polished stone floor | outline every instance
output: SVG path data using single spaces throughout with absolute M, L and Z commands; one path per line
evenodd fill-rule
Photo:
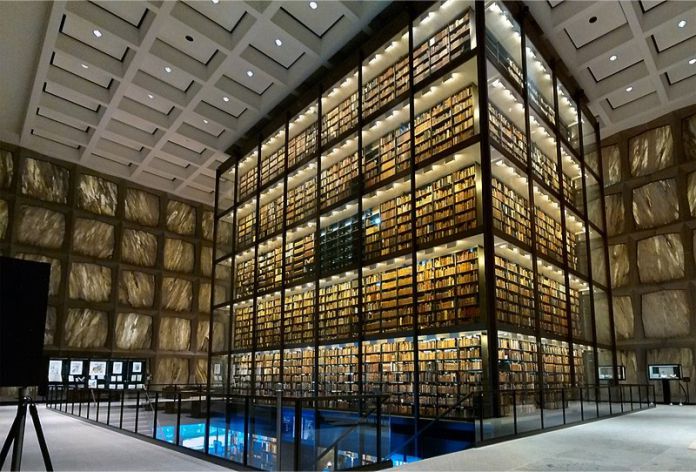
M 101 427 L 47 409 L 39 405 L 39 413 L 54 467 L 58 471 L 70 470 L 75 471 L 98 470 L 122 471 L 141 470 L 146 471 L 225 470 L 220 466 Z M 45 470 L 31 421 L 28 416 L 26 425 L 25 444 L 21 470 Z M 4 441 L 15 415 L 16 407 L 2 406 L 0 410 L 0 440 Z M 9 457 L 2 470 L 9 470 Z
M 696 406 L 658 406 L 657 408 L 593 422 L 563 429 L 446 455 L 401 466 L 397 470 L 450 471 L 499 470 L 541 470 L 548 471 L 603 470 L 670 470 L 691 471 L 696 470 Z

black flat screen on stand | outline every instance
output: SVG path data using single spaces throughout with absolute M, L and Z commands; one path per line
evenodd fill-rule
M 50 271 L 50 264 L 0 257 L 0 386 L 20 387 L 37 386 L 45 383 L 44 363 L 42 357 Z

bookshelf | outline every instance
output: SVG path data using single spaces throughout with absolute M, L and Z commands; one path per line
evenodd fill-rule
M 319 342 L 355 338 L 359 332 L 358 313 L 358 280 L 354 279 L 332 285 L 322 286 L 319 290 L 318 324 Z
M 235 394 L 245 395 L 251 393 L 252 361 L 252 353 L 232 353 L 230 356 L 230 391 Z
M 265 348 L 275 348 L 280 346 L 282 305 L 279 293 L 274 296 L 262 297 L 257 303 L 257 311 L 255 324 L 256 348 L 262 349 Z
M 467 250 L 419 261 L 417 268 L 418 312 L 418 324 L 422 329 L 433 328 L 441 328 L 461 325 L 478 321 L 480 312 L 479 303 L 479 252 L 477 248 Z
M 535 301 L 534 296 L 534 276 L 532 270 L 502 257 L 496 255 L 495 260 L 496 300 L 495 308 L 497 320 L 502 323 L 525 328 L 533 328 L 535 323 L 534 316 Z
M 365 335 L 390 333 L 411 330 L 413 326 L 413 305 L 412 282 L 412 271 L 410 265 L 381 272 L 371 273 L 363 277 L 363 331 Z
M 611 292 L 588 268 L 589 232 L 605 239 L 604 233 L 588 223 L 583 182 L 587 175 L 582 136 L 596 120 L 566 92 L 577 89 L 555 73 L 559 65 L 534 48 L 534 38 L 526 37 L 527 51 L 523 51 L 521 37 L 534 29 L 505 3 L 446 2 L 429 5 L 414 3 L 412 20 L 378 32 L 345 61 L 324 74 L 267 124 L 260 124 L 249 139 L 239 141 L 240 154 L 221 166 L 218 177 L 227 176 L 225 194 L 238 196 L 215 220 L 219 230 L 235 224 L 231 241 L 216 245 L 215 260 L 219 283 L 230 285 L 232 308 L 230 350 L 246 368 L 258 392 L 269 392 L 273 381 L 281 379 L 290 395 L 322 395 L 380 391 L 391 394 L 387 410 L 396 416 L 435 417 L 465 393 L 478 389 L 533 389 L 522 400 L 520 413 L 536 411 L 541 384 L 567 385 L 589 376 L 572 352 L 596 348 L 591 329 L 599 304 L 581 306 L 581 290 Z M 485 29 L 474 31 L 474 12 L 485 7 Z M 467 417 L 473 405 L 465 404 L 450 416 Z M 497 413 L 510 414 L 510 402 L 502 397 Z M 331 408 L 354 408 L 348 399 L 332 403 Z M 229 190 L 229 175 L 235 175 L 237 188 Z M 231 253 L 235 264 L 223 266 Z
M 414 344 L 412 340 L 404 338 L 364 342 L 363 347 L 364 383 L 366 392 L 380 391 L 391 395 L 386 401 L 384 407 L 387 412 L 397 415 L 410 415 L 412 411 L 414 398 L 413 390 L 414 368 Z
M 358 356 L 359 352 L 357 343 L 350 343 L 348 344 L 328 345 L 320 346 L 318 350 L 318 389 L 320 395 L 347 395 L 356 394 L 359 388 L 358 383 Z M 345 409 L 351 407 L 346 401 L 338 400 L 331 404 L 332 407 L 338 409 Z
M 421 247 L 449 238 L 457 234 L 475 228 L 478 224 L 476 205 L 476 166 L 471 166 L 446 176 L 416 190 L 416 243 Z
M 314 337 L 315 292 L 311 284 L 312 288 L 304 287 L 286 294 L 283 327 L 286 345 L 293 345 L 310 343 Z
M 420 415 L 426 417 L 435 417 L 440 413 L 457 403 L 461 397 L 478 388 L 483 383 L 483 358 L 480 333 L 456 333 L 445 336 L 430 336 L 420 337 L 418 342 L 419 358 L 419 391 Z M 471 417 L 473 414 L 473 401 L 462 405 L 447 417 L 454 416 Z
M 283 383 L 285 384 L 288 396 L 311 396 L 314 391 L 314 366 L 315 352 L 314 348 L 286 349 L 283 354 L 283 360 L 284 364 L 283 371 Z

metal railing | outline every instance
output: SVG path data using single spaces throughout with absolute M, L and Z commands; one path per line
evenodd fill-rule
M 212 392 L 209 396 L 202 385 L 159 386 L 136 390 L 90 389 L 69 386 L 50 386 L 46 400 L 46 407 L 107 426 L 166 443 L 186 451 L 254 469 L 267 470 L 346 470 L 386 463 L 390 446 L 390 416 L 385 413 L 384 403 L 389 396 L 381 394 L 337 396 L 291 397 L 280 394 L 273 396 L 224 395 Z
M 645 409 L 655 407 L 655 385 L 621 384 L 619 385 L 592 385 L 577 387 L 568 387 L 533 389 L 517 389 L 477 392 L 476 444 L 480 444 L 529 433 Z M 492 415 L 494 404 L 498 405 L 498 415 Z

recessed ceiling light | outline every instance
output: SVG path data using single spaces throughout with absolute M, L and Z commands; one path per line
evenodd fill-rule
M 696 64 L 696 58 L 693 58 L 688 61 L 690 65 L 692 65 Z
M 223 96 L 223 101 L 225 102 L 229 102 L 229 97 L 225 96 Z
M 170 73 L 172 71 L 171 67 L 167 66 L 164 67 L 165 72 Z
M 634 87 L 630 86 L 625 89 L 627 93 L 628 92 L 630 92 L 634 89 L 632 88 Z
M 203 119 L 204 124 L 208 124 L 208 120 L 207 119 Z
M 248 77 L 253 77 L 254 73 L 252 70 L 247 70 L 246 74 L 247 74 Z
M 147 95 L 149 99 L 153 99 L 155 97 L 151 94 L 149 94 Z
M 281 39 L 277 38 L 275 39 L 275 43 L 279 48 L 283 44 Z
M 94 29 L 93 31 L 93 35 L 98 38 L 100 38 L 102 36 L 102 32 L 98 29 Z
M 316 1 L 310 1 L 309 3 L 309 7 L 314 10 L 316 10 L 318 7 L 318 5 Z
M 687 21 L 683 19 L 679 21 L 677 26 L 680 28 L 684 28 L 686 26 L 687 22 Z
M 87 65 L 83 63 L 81 65 L 82 68 L 87 69 L 89 68 L 88 65 Z
M 609 60 L 611 61 L 615 61 L 617 59 L 617 55 L 613 55 L 611 56 L 610 56 Z
M 220 0 L 211 0 L 213 4 L 218 4 Z

